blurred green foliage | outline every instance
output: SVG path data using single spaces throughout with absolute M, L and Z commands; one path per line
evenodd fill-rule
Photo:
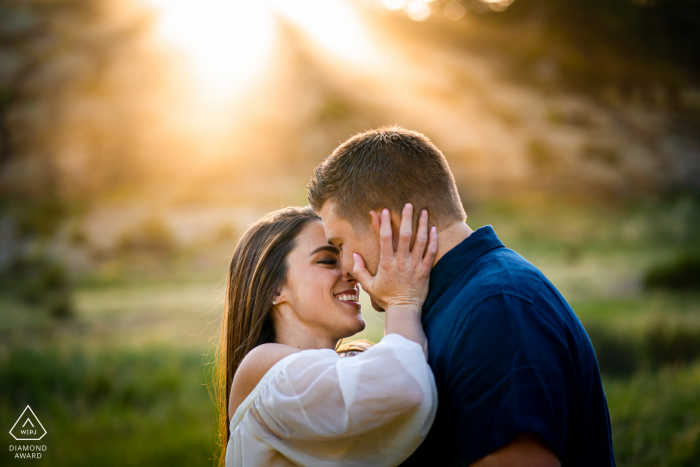
M 628 376 L 638 370 L 643 364 L 641 355 L 642 351 L 640 341 L 632 336 L 611 330 L 603 323 L 594 321 L 585 325 L 586 331 L 593 345 L 601 372 L 601 373 L 614 376 Z
M 0 421 L 9 427 L 29 403 L 49 434 L 42 442 L 47 445 L 47 451 L 41 462 L 46 465 L 74 466 L 211 465 L 213 442 L 213 409 L 206 387 L 201 355 L 197 352 L 157 347 L 136 350 L 112 349 L 93 351 L 77 346 L 67 347 L 16 347 L 0 356 Z M 4 450 L 0 462 L 7 466 L 11 453 Z
M 700 325 L 684 322 L 671 322 L 658 318 L 651 322 L 644 336 L 644 342 L 651 366 L 656 368 L 668 365 L 680 365 L 689 363 L 700 358 Z
M 505 12 L 483 15 L 484 22 L 498 27 L 498 33 L 482 43 L 500 46 L 500 50 L 513 57 L 519 79 L 529 77 L 537 81 L 554 82 L 586 92 L 601 93 L 613 88 L 620 98 L 676 108 L 681 104 L 679 94 L 683 86 L 700 81 L 700 49 L 696 46 L 700 41 L 700 3 L 689 0 L 516 0 Z M 478 4 L 480 0 L 470 0 L 467 4 Z
M 71 208 L 68 204 L 54 197 L 41 197 L 37 199 L 27 200 L 23 202 L 16 202 L 12 203 L 8 200 L 4 203 L 9 209 L 9 214 L 16 220 L 17 234 L 20 238 L 32 237 L 37 237 L 41 239 L 47 239 L 51 237 L 75 208 Z
M 645 323 L 641 329 L 630 330 L 616 329 L 600 319 L 586 322 L 585 328 L 594 347 L 601 372 L 611 376 L 628 376 L 640 370 L 654 370 L 665 367 L 679 367 L 700 360 L 700 326 L 695 319 L 677 320 L 673 323 L 658 317 Z
M 604 378 L 603 382 L 610 412 L 613 429 L 613 442 L 617 465 L 635 467 L 693 467 L 700 464 L 700 390 L 700 361 L 689 367 L 680 369 L 667 368 L 657 372 L 638 372 L 630 378 Z
M 700 254 L 682 253 L 672 262 L 654 266 L 647 271 L 644 278 L 644 284 L 646 288 L 651 289 L 688 290 L 700 291 Z
M 136 253 L 141 254 L 145 253 L 166 254 L 171 253 L 175 247 L 174 239 L 171 231 L 167 224 L 160 218 L 156 217 L 152 217 L 145 220 L 138 226 L 134 229 L 123 233 L 118 241 L 117 248 L 120 253 Z
M 72 299 L 72 284 L 64 265 L 51 259 L 45 254 L 32 254 L 24 256 L 15 256 L 0 273 L 0 293 L 17 298 L 30 305 L 47 310 L 50 316 L 57 318 L 68 318 L 74 316 L 74 309 Z
M 4 214 L 11 220 L 14 230 L 11 240 L 13 247 L 8 259 L 0 265 L 0 294 L 17 298 L 27 304 L 47 311 L 50 316 L 57 318 L 71 318 L 74 313 L 71 295 L 73 285 L 66 266 L 55 255 L 51 255 L 47 246 L 68 215 L 77 208 L 55 198 L 42 196 L 35 199 L 22 200 L 14 203 L 7 199 L 0 200 L 0 214 Z

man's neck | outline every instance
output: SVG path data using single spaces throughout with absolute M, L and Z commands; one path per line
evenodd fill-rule
M 459 221 L 438 232 L 438 248 L 435 260 L 433 266 L 449 251 L 458 245 L 473 233 L 473 230 L 464 222 Z

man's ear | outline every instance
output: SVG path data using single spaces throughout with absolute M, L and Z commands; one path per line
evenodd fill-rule
M 399 228 L 401 221 L 400 215 L 397 217 L 390 209 L 391 229 L 392 229 L 393 245 L 394 250 L 396 250 L 398 245 L 399 233 Z M 380 223 L 379 216 L 380 214 L 376 211 L 370 211 L 371 223 L 373 228 L 379 237 Z
M 400 233 L 400 227 L 402 219 L 402 212 L 395 213 L 390 210 L 390 214 L 392 234 L 392 242 L 394 251 L 398 250 L 398 245 Z M 412 241 L 413 239 L 413 233 L 412 235 Z
M 380 225 L 379 218 L 379 214 L 375 211 L 373 210 L 369 212 L 371 219 L 371 224 L 377 235 L 379 235 Z

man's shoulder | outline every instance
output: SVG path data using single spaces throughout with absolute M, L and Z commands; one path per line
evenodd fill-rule
M 532 301 L 541 293 L 551 293 L 553 286 L 539 269 L 516 252 L 506 247 L 502 247 L 490 251 L 475 260 L 458 281 L 453 284 L 453 297 L 462 304 L 467 297 L 470 304 L 476 305 L 483 301 L 495 296 L 506 294 L 528 301 Z
M 443 328 L 446 324 L 453 329 L 452 334 L 459 328 L 459 323 L 473 322 L 478 316 L 480 325 L 486 325 L 505 318 L 517 309 L 522 315 L 523 323 L 529 322 L 537 326 L 543 319 L 555 327 L 561 332 L 566 328 L 576 327 L 573 311 L 564 298 L 540 270 L 513 250 L 503 247 L 491 251 L 478 258 L 452 285 L 449 290 L 436 304 L 441 310 L 438 314 Z
M 475 261 L 474 265 L 489 277 L 489 273 L 496 274 L 500 274 L 500 282 L 504 283 L 508 283 L 513 280 L 518 280 L 523 279 L 523 276 L 540 279 L 544 278 L 542 272 L 534 265 L 518 253 L 512 249 L 504 247 L 494 249 L 481 256 Z

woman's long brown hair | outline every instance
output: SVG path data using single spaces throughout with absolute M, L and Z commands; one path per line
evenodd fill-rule
M 309 222 L 320 219 L 310 207 L 289 207 L 268 214 L 250 227 L 241 238 L 235 248 L 228 273 L 224 311 L 215 356 L 213 375 L 214 397 L 217 408 L 217 447 L 215 465 L 221 467 L 225 466 L 225 454 L 230 434 L 228 400 L 234 375 L 246 354 L 260 344 L 274 342 L 275 336 L 271 314 L 272 302 L 286 281 L 288 268 L 286 257 L 295 246 L 295 239 Z

